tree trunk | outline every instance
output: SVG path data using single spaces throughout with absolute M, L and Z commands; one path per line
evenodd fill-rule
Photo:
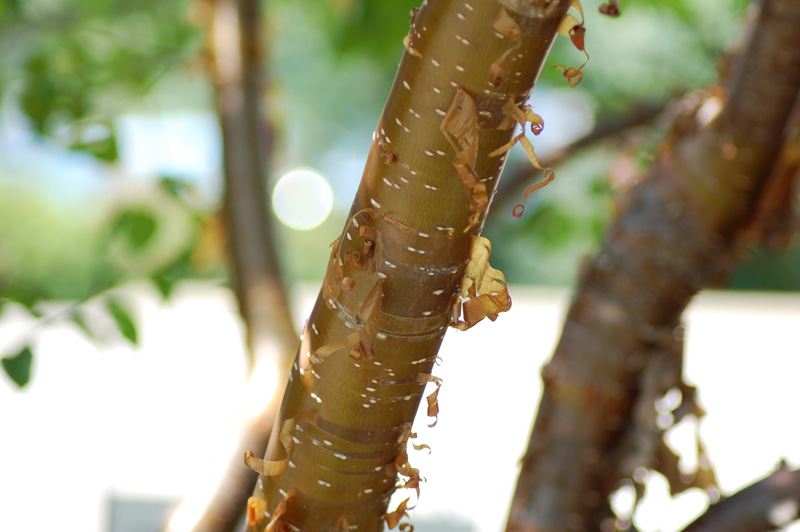
M 614 530 L 613 517 L 606 501 L 621 479 L 632 474 L 635 467 L 666 467 L 670 461 L 655 426 L 635 426 L 642 419 L 655 421 L 653 401 L 673 386 L 684 392 L 684 407 L 692 408 L 692 389 L 680 383 L 680 315 L 696 291 L 715 282 L 724 273 L 739 230 L 751 216 L 780 151 L 788 118 L 796 104 L 800 80 L 800 4 L 794 0 L 766 0 L 721 113 L 705 125 L 698 118 L 693 130 L 664 145 L 645 182 L 634 188 L 626 198 L 624 211 L 610 229 L 602 249 L 584 269 L 562 335 L 551 362 L 543 370 L 544 389 L 540 407 L 513 499 L 507 531 Z M 707 485 L 711 479 L 698 477 L 696 485 Z M 640 417 L 637 408 L 650 409 Z M 655 435 L 659 443 L 647 443 Z
M 267 187 L 268 154 L 272 145 L 272 128 L 260 99 L 264 91 L 260 9 L 258 0 L 209 0 L 210 12 L 207 32 L 210 76 L 214 84 L 222 133 L 225 186 L 225 213 L 234 286 L 241 315 L 245 324 L 247 345 L 250 358 L 249 405 L 257 414 L 247 421 L 224 475 L 207 501 L 200 495 L 190 495 L 178 511 L 188 512 L 192 506 L 204 506 L 191 531 L 196 532 L 230 532 L 242 519 L 247 499 L 256 485 L 251 470 L 244 465 L 241 458 L 245 451 L 264 453 L 277 412 L 280 396 L 280 383 L 285 379 L 291 356 L 299 340 L 294 326 L 277 259 L 274 232 Z
M 404 513 L 405 505 L 386 515 L 390 495 L 395 491 L 398 472 L 403 477 L 400 486 L 418 489 L 419 472 L 409 464 L 406 449 L 411 424 L 428 381 L 438 386 L 428 397 L 428 414 L 436 417 L 439 380 L 430 373 L 448 323 L 464 330 L 486 316 L 493 319 L 510 305 L 502 274 L 488 267 L 489 243 L 478 236 L 517 123 L 539 119 L 523 107 L 570 2 L 565 1 L 471 0 L 427 1 L 414 15 L 399 70 L 375 133 L 361 184 L 342 235 L 334 244 L 323 287 L 305 329 L 264 461 L 248 455 L 247 463 L 262 474 L 248 506 L 248 530 L 356 530 L 360 532 L 382 530 L 384 520 L 393 528 Z

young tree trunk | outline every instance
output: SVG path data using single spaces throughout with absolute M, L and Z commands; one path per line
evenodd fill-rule
M 210 494 L 190 495 L 178 511 L 190 512 L 193 505 L 204 506 L 191 530 L 195 532 L 230 532 L 242 519 L 247 499 L 256 485 L 251 470 L 242 463 L 241 456 L 248 450 L 260 453 L 265 451 L 280 400 L 280 383 L 285 379 L 291 356 L 299 340 L 291 317 L 289 305 L 278 263 L 271 211 L 267 189 L 268 157 L 272 144 L 271 125 L 262 103 L 264 90 L 260 8 L 258 0 L 208 0 L 210 9 L 207 32 L 210 76 L 214 84 L 222 133 L 225 186 L 225 213 L 234 286 L 241 315 L 245 324 L 247 345 L 250 358 L 250 406 L 257 414 L 247 421 L 226 471 L 208 500 L 201 500 Z
M 614 530 L 608 496 L 636 466 L 665 467 L 669 461 L 662 444 L 643 443 L 654 426 L 634 427 L 639 407 L 653 410 L 653 400 L 672 386 L 681 389 L 690 404 L 692 389 L 680 383 L 680 315 L 694 294 L 724 273 L 738 231 L 751 216 L 780 150 L 786 124 L 797 101 L 800 79 L 800 4 L 794 0 L 766 0 L 721 113 L 707 123 L 663 146 L 647 180 L 629 192 L 623 212 L 612 226 L 600 251 L 583 271 L 561 338 L 551 361 L 542 371 L 544 386 L 542 399 L 511 507 L 507 531 Z M 697 479 L 700 486 L 711 479 Z M 654 420 L 655 412 L 643 416 Z M 654 451 L 645 457 L 643 450 Z
M 386 515 L 390 495 L 395 491 L 398 473 L 404 477 L 401 486 L 418 489 L 419 473 L 409 464 L 405 445 L 412 436 L 410 426 L 428 381 L 438 386 L 428 398 L 428 415 L 436 416 L 439 380 L 430 373 L 448 323 L 464 330 L 486 316 L 493 319 L 510 305 L 502 274 L 488 267 L 489 242 L 477 237 L 517 123 L 539 119 L 523 107 L 569 5 L 569 1 L 473 0 L 428 0 L 412 16 L 411 31 L 404 40 L 406 51 L 375 133 L 361 184 L 342 234 L 334 243 L 322 291 L 308 320 L 264 461 L 248 454 L 247 463 L 262 474 L 248 506 L 248 530 L 379 531 L 385 521 L 393 528 L 404 513 L 405 505 Z

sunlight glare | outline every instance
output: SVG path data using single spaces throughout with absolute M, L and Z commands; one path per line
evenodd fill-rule
M 280 221 L 289 227 L 298 230 L 308 230 L 318 226 L 326 219 L 331 210 L 333 199 L 332 191 L 326 179 L 315 170 L 307 168 L 301 168 L 290 171 L 282 176 L 275 187 L 272 198 L 273 207 L 276 215 Z

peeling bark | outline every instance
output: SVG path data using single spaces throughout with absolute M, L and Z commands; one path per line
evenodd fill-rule
M 275 465 L 276 474 L 260 477 L 252 499 L 253 508 L 266 508 L 263 518 L 253 510 L 247 531 L 300 530 L 307 532 L 330 530 L 376 531 L 401 524 L 408 502 L 387 513 L 388 499 L 398 486 L 419 490 L 420 472 L 409 464 L 406 446 L 414 436 L 410 426 L 429 382 L 437 386 L 427 399 L 429 416 L 437 416 L 440 380 L 431 373 L 447 325 L 468 328 L 484 316 L 492 318 L 510 305 L 501 275 L 487 265 L 489 246 L 477 237 L 505 159 L 504 152 L 489 156 L 511 142 L 517 120 L 508 105 L 521 112 L 570 3 L 566 1 L 429 0 L 415 13 L 409 34 L 403 41 L 406 52 L 375 133 L 360 186 L 342 235 L 334 243 L 321 294 L 307 323 L 275 427 L 289 427 L 290 440 L 280 438 L 274 429 L 264 461 L 252 462 L 256 469 L 269 473 L 273 463 L 285 463 L 285 469 Z
M 729 97 L 720 114 L 662 148 L 647 180 L 630 191 L 621 214 L 610 229 L 601 250 L 584 268 L 557 350 L 543 372 L 544 392 L 511 507 L 507 531 L 613 530 L 607 498 L 626 474 L 617 464 L 630 444 L 632 410 L 643 387 L 642 376 L 657 359 L 680 365 L 674 345 L 682 312 L 696 291 L 715 282 L 723 274 L 739 228 L 751 217 L 757 201 L 772 172 L 800 86 L 800 5 L 794 0 L 767 0 L 731 87 Z M 636 433 L 651 429 L 643 426 Z
M 635 107 L 629 114 L 610 117 L 606 120 L 600 121 L 589 133 L 549 155 L 542 158 L 542 167 L 555 167 L 574 154 L 579 151 L 615 137 L 620 136 L 634 128 L 645 125 L 653 121 L 665 111 L 665 107 L 659 105 Z M 538 178 L 539 170 L 527 164 L 521 164 L 517 167 L 510 168 L 506 171 L 493 200 L 495 207 L 490 213 L 488 222 L 490 227 L 494 220 L 506 214 L 505 207 L 512 201 L 518 201 L 515 195 L 520 195 L 528 183 Z

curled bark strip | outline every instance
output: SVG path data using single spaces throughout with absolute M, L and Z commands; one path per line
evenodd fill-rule
M 481 215 L 488 207 L 488 196 L 485 184 L 481 182 L 475 171 L 478 151 L 478 136 L 479 131 L 477 109 L 475 102 L 468 93 L 459 87 L 443 120 L 440 125 L 440 129 L 453 148 L 456 154 L 453 164 L 457 174 L 467 193 L 470 201 L 469 209 L 473 213 L 469 220 L 469 224 L 464 229 L 465 234 L 480 223 Z
M 287 457 L 277 460 L 267 460 L 256 458 L 251 451 L 246 451 L 244 457 L 245 464 L 252 469 L 262 475 L 267 476 L 273 476 L 278 475 L 285 470 L 291 458 L 294 447 L 291 433 L 295 426 L 295 417 L 284 421 L 281 428 L 279 438 Z
M 265 530 L 265 532 L 281 532 L 283 528 L 280 521 L 281 517 L 286 513 L 289 500 L 297 494 L 296 490 L 289 490 L 274 512 L 270 521 Z
M 502 65 L 503 61 L 513 52 L 519 48 L 521 44 L 521 37 L 522 33 L 520 27 L 508 13 L 505 9 L 501 7 L 493 23 L 493 28 L 501 35 L 511 40 L 512 45 L 504 52 L 490 65 L 489 70 L 490 81 L 493 86 L 498 87 L 504 82 L 508 75 L 508 68 Z
M 413 46 L 413 45 L 410 33 L 403 38 L 403 43 L 405 48 L 408 53 L 415 57 L 422 58 L 422 54 L 417 50 Z
M 409 462 L 407 451 L 403 447 L 395 460 L 395 466 L 398 473 L 403 476 L 407 477 L 403 484 L 399 487 L 414 489 L 416 492 L 418 498 L 419 496 L 420 486 L 419 488 L 420 478 L 419 469 L 412 467 Z
M 469 196 L 469 210 L 473 213 L 469 219 L 469 224 L 464 228 L 463 233 L 467 233 L 479 224 L 481 219 L 481 213 L 485 211 L 488 207 L 488 196 L 485 184 L 480 181 L 473 168 L 456 160 L 453 165 L 459 178 Z
M 580 84 L 583 78 L 583 74 L 581 70 L 585 64 L 577 69 L 573 67 L 566 67 L 563 65 L 555 65 L 554 67 L 562 72 L 563 77 L 567 80 L 570 86 L 574 87 Z
M 419 451 L 424 449 L 429 451 L 429 455 L 432 452 L 431 447 L 427 444 L 416 444 L 412 443 L 412 445 L 414 449 Z
M 544 126 L 543 119 L 533 111 L 530 105 L 518 106 L 513 100 L 509 99 L 503 109 L 506 115 L 522 126 L 522 131 L 508 143 L 488 154 L 489 157 L 495 157 L 507 153 L 515 144 L 520 143 L 533 166 L 543 172 L 544 179 L 527 187 L 523 194 L 523 202 L 514 206 L 512 213 L 515 218 L 519 218 L 523 215 L 525 202 L 531 193 L 547 185 L 554 179 L 555 175 L 552 169 L 543 167 L 539 162 L 532 144 L 525 135 L 525 124 L 530 123 L 531 132 L 535 135 L 540 134 Z
M 363 215 L 373 219 L 378 218 L 378 213 L 371 208 L 362 210 L 353 215 L 347 223 L 343 234 L 347 234 L 354 225 L 358 227 L 357 235 L 364 239 L 359 250 L 353 250 L 343 253 L 344 238 L 339 238 L 331 245 L 332 251 L 324 281 L 322 293 L 328 306 L 346 311 L 338 301 L 342 291 L 351 292 L 356 284 L 353 279 L 344 275 L 344 265 L 373 274 L 374 284 L 352 316 L 355 329 L 352 333 L 320 347 L 311 352 L 308 330 L 304 335 L 300 351 L 309 353 L 308 359 L 311 365 L 317 364 L 338 350 L 357 345 L 359 351 L 350 353 L 356 359 L 361 357 L 372 358 L 381 314 L 380 310 L 383 294 L 383 278 L 378 275 L 378 265 L 383 259 L 383 249 L 381 236 L 375 229 L 365 225 L 358 225 L 357 218 Z
M 408 517 L 407 510 L 407 506 L 410 498 L 408 498 L 400 503 L 397 508 L 393 511 L 386 514 L 385 518 L 387 526 L 391 529 L 397 527 L 401 519 Z
M 598 9 L 600 13 L 610 17 L 619 17 L 620 13 L 618 2 L 618 0 L 610 0 L 605 3 L 600 5 Z
M 262 498 L 252 496 L 248 498 L 246 510 L 246 519 L 248 524 L 254 526 L 258 525 L 265 517 L 267 506 L 267 502 Z
M 379 278 L 355 315 L 355 331 L 315 350 L 310 356 L 311 364 L 317 364 L 338 350 L 358 344 L 365 358 L 372 358 L 374 354 L 373 346 L 377 335 L 380 316 L 380 308 L 383 295 L 383 280 Z
M 438 400 L 438 395 L 440 388 L 438 387 L 433 393 L 429 395 L 426 399 L 428 405 L 427 410 L 427 415 L 434 418 L 434 421 L 427 426 L 433 428 L 438 422 L 438 415 L 439 411 Z
M 440 129 L 454 149 L 461 162 L 474 167 L 477 161 L 478 145 L 478 123 L 477 108 L 475 102 L 467 92 L 458 86 L 452 102 L 440 124 Z
M 341 516 L 337 521 L 334 527 L 333 532 L 350 532 L 350 527 L 345 517 Z
M 413 8 L 410 13 L 411 14 L 410 25 L 409 33 L 403 38 L 403 43 L 406 50 L 409 54 L 415 57 L 419 58 L 423 57 L 421 53 L 413 47 L 413 43 L 412 36 L 416 30 L 415 24 L 416 14 L 419 8 Z
M 434 420 L 431 424 L 427 425 L 432 428 L 438 423 L 438 415 L 439 411 L 438 400 L 438 394 L 442 384 L 441 378 L 433 376 L 433 375 L 421 373 L 417 375 L 417 381 L 423 384 L 427 384 L 429 382 L 433 382 L 436 386 L 436 390 L 426 398 L 428 404 L 427 415 L 434 418 Z
M 577 86 L 583 78 L 582 69 L 586 64 L 590 58 L 588 53 L 585 48 L 585 31 L 583 10 L 579 0 L 571 0 L 570 5 L 576 9 L 580 15 L 581 19 L 579 22 L 572 14 L 566 14 L 562 19 L 557 32 L 568 37 L 574 46 L 585 55 L 586 59 L 582 65 L 576 69 L 573 67 L 566 67 L 563 65 L 557 65 L 554 67 L 562 71 L 563 75 L 571 86 Z
M 509 310 L 511 306 L 511 301 L 503 273 L 491 267 L 489 263 L 489 259 L 491 252 L 491 243 L 485 237 L 473 236 L 470 258 L 460 289 L 459 298 L 453 307 L 450 325 L 460 330 L 467 330 L 482 320 L 487 317 L 492 321 L 496 319 L 499 313 Z

